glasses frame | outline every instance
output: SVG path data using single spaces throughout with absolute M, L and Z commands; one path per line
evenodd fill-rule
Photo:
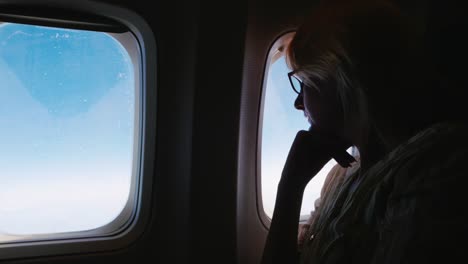
M 292 88 L 294 92 L 298 94 L 299 96 L 302 92 L 303 88 L 304 85 L 302 81 L 298 78 L 293 75 L 297 72 L 296 71 L 292 71 L 288 73 L 288 78 Z M 300 85 L 299 89 L 296 88 L 293 82 L 292 78 L 294 78 L 298 81 Z

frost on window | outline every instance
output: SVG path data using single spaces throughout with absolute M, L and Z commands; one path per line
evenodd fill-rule
M 110 223 L 121 213 L 129 197 L 132 177 L 135 117 L 135 82 L 131 58 L 123 46 L 108 33 L 66 29 L 0 22 L 0 217 L 0 242 L 19 236 L 73 232 L 95 229 Z

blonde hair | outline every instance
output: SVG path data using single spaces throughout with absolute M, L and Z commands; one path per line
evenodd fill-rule
M 317 82 L 326 82 L 333 81 L 342 109 L 345 123 L 350 113 L 356 113 L 367 121 L 366 128 L 374 124 L 369 124 L 391 115 L 384 106 L 386 95 L 395 97 L 398 93 L 402 93 L 407 86 L 406 81 L 412 73 L 411 68 L 406 62 L 415 63 L 417 36 L 400 10 L 390 3 L 384 0 L 329 0 L 318 4 L 297 31 L 286 51 L 286 60 L 288 65 L 306 85 L 321 90 Z

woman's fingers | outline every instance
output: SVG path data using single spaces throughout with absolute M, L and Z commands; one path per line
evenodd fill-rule
M 356 159 L 346 151 L 342 150 L 340 150 L 332 154 L 332 156 L 337 163 L 341 166 L 345 168 L 348 167 L 350 167 L 353 162 L 356 162 Z
M 329 153 L 330 157 L 334 159 L 340 166 L 345 167 L 350 167 L 353 162 L 356 162 L 355 158 L 345 150 L 351 145 L 341 140 L 335 136 L 317 132 L 309 129 L 308 133 L 314 135 L 315 140 L 320 141 L 323 145 L 323 149 Z
M 353 157 L 346 152 L 347 144 L 335 137 L 330 135 L 313 131 L 308 131 L 300 130 L 297 134 L 295 139 L 290 149 L 285 166 L 283 169 L 282 181 L 298 186 L 305 186 L 323 167 L 329 160 L 333 158 L 343 167 L 348 167 L 355 161 Z

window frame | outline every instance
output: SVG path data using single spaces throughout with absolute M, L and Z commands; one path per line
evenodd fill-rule
M 263 206 L 262 181 L 262 173 L 261 169 L 262 161 L 262 150 L 263 128 L 263 119 L 265 102 L 265 98 L 270 67 L 274 63 L 282 56 L 284 56 L 285 48 L 292 39 L 296 31 L 286 31 L 280 35 L 275 39 L 270 47 L 264 66 L 264 72 L 260 97 L 258 119 L 257 140 L 256 163 L 256 187 L 257 213 L 262 223 L 266 229 L 269 229 L 271 218 L 266 213 Z M 301 221 L 304 220 L 302 216 Z
M 78 29 L 94 30 L 108 33 L 128 50 L 134 66 L 136 84 L 135 119 L 132 186 L 125 208 L 114 221 L 95 230 L 48 235 L 33 241 L 0 243 L 0 260 L 17 258 L 45 256 L 90 252 L 100 252 L 114 250 L 128 246 L 136 240 L 144 232 L 149 221 L 154 167 L 156 125 L 154 121 L 156 117 L 156 45 L 154 36 L 149 26 L 142 18 L 132 11 L 112 5 L 84 0 L 64 1 L 54 0 L 50 1 L 24 0 L 0 1 L 0 21 L 5 22 L 10 22 Z M 131 33 L 135 41 L 123 38 L 113 33 L 121 33 L 123 29 Z M 59 10 L 66 11 L 59 16 L 50 10 Z

